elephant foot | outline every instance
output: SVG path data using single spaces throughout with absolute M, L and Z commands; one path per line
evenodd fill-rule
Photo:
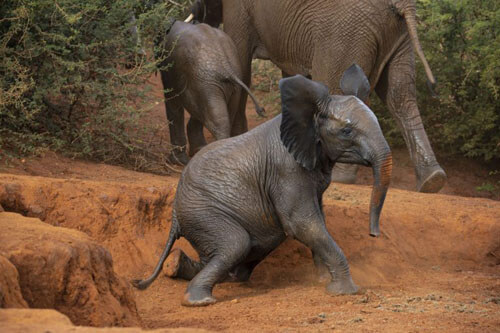
M 332 181 L 334 182 L 346 184 L 354 184 L 356 181 L 358 168 L 360 168 L 356 165 L 353 165 L 340 163 L 336 163 L 334 167 L 332 173 Z
M 357 293 L 359 289 L 354 283 L 350 277 L 349 278 L 340 280 L 335 280 L 329 283 L 326 288 L 326 292 L 329 294 L 334 296 L 339 295 L 344 295 L 353 294 Z
M 319 283 L 323 283 L 328 282 L 331 278 L 331 276 L 329 272 L 326 268 L 322 269 L 317 269 L 317 280 Z
M 434 166 L 429 168 L 424 169 L 417 177 L 417 191 L 424 193 L 436 193 L 440 191 L 445 184 L 447 179 L 446 174 L 440 166 Z
M 186 165 L 189 161 L 189 159 L 185 151 L 184 150 L 180 151 L 178 150 L 174 150 L 168 155 L 167 160 L 168 162 L 172 164 L 175 164 L 183 166 Z
M 210 294 L 212 293 L 199 289 L 195 289 L 193 288 L 185 293 L 183 300 L 181 304 L 188 307 L 196 307 L 205 306 L 213 304 L 217 302 L 215 298 Z

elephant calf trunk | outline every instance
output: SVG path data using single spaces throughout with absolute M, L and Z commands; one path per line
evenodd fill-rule
M 373 187 L 370 204 L 370 235 L 377 238 L 380 234 L 379 222 L 380 215 L 390 183 L 392 168 L 392 156 L 390 152 L 381 155 L 373 165 L 374 182 Z

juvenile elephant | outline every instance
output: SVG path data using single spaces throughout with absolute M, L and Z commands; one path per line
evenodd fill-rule
M 191 117 L 187 125 L 187 131 L 189 143 L 189 155 L 192 156 L 206 144 L 203 129 L 204 125 L 217 140 L 247 132 L 247 122 L 244 108 L 238 111 L 238 105 L 243 88 L 254 101 L 257 113 L 261 115 L 265 112 L 258 104 L 246 85 L 241 80 L 242 75 L 241 67 L 233 41 L 222 31 L 205 24 L 192 24 L 176 21 L 170 29 L 161 47 L 166 57 L 162 65 L 173 64 L 166 70 L 161 70 L 161 77 L 165 92 L 165 104 L 167 117 L 169 124 L 171 143 L 174 147 L 170 157 L 171 161 L 180 164 L 187 164 L 188 158 L 185 150 L 186 140 L 184 125 L 184 108 L 188 111 Z
M 414 51 L 418 55 L 423 64 L 430 83 L 436 82 L 424 55 L 417 36 L 415 0 L 375 0 L 369 1 L 333 0 L 196 0 L 192 10 L 195 19 L 217 26 L 223 21 L 223 29 L 235 42 L 243 72 L 243 82 L 250 83 L 252 57 L 270 60 L 286 73 L 291 74 L 311 75 L 312 79 L 326 84 L 331 92 L 338 95 L 341 91 L 339 85 L 341 75 L 353 62 L 358 63 L 367 75 L 370 83 L 370 90 L 374 90 L 385 103 L 396 120 L 404 136 L 416 173 L 418 192 L 438 192 L 446 182 L 446 174 L 438 164 L 424 128 L 416 101 Z M 356 168 L 343 171 L 335 169 L 334 178 L 347 182 L 354 181 Z M 245 107 L 246 95 L 242 95 L 240 108 Z
M 322 195 L 330 184 L 332 168 L 336 162 L 360 164 L 373 167 L 374 183 L 370 206 L 370 235 L 379 236 L 379 218 L 389 184 L 392 164 L 391 153 L 374 114 L 360 99 L 366 98 L 369 91 L 369 84 L 361 69 L 354 64 L 343 76 L 341 87 L 346 95 L 355 95 L 359 97 L 330 95 L 327 86 L 299 75 L 280 80 L 282 114 L 242 135 L 212 143 L 196 154 L 183 171 L 175 197 L 170 235 L 159 262 L 153 274 L 145 280 L 136 280 L 132 283 L 139 289 L 146 289 L 159 274 L 175 240 L 183 235 L 199 253 L 200 263 L 192 260 L 179 250 L 173 253 L 170 268 L 170 276 L 191 280 L 184 297 L 183 304 L 189 306 L 208 305 L 216 301 L 212 294 L 213 285 L 228 278 L 239 281 L 247 280 L 256 265 L 290 235 L 312 249 L 315 262 L 322 262 L 329 269 L 332 279 L 326 290 L 333 295 L 355 293 L 358 289 L 352 280 L 346 258 L 326 229 L 322 205 Z

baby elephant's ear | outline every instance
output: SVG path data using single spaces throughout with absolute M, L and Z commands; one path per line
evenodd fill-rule
M 361 67 L 356 64 L 353 64 L 345 71 L 341 79 L 340 83 L 340 87 L 344 95 L 352 95 L 357 97 L 365 103 L 370 93 L 370 84 L 366 76 Z
M 316 165 L 319 153 L 319 137 L 316 131 L 315 114 L 320 111 L 319 107 L 326 107 L 326 103 L 329 97 L 328 89 L 324 84 L 310 80 L 300 75 L 280 80 L 279 86 L 281 91 L 282 113 L 282 120 L 280 128 L 282 142 L 298 163 L 307 169 L 312 170 Z

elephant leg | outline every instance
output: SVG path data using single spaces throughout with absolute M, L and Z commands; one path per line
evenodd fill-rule
M 200 272 L 192 279 L 187 288 L 182 304 L 186 306 L 203 306 L 215 303 L 216 299 L 212 295 L 212 291 L 215 284 L 224 280 L 227 276 L 230 270 L 244 260 L 251 248 L 251 242 L 250 237 L 246 230 L 234 223 L 226 223 L 224 226 L 211 231 L 209 243 L 212 243 L 208 247 L 213 249 L 210 259 Z M 197 246 L 207 248 L 206 244 L 197 244 Z M 227 242 L 228 238 L 232 241 Z
M 294 234 L 294 237 L 312 250 L 313 256 L 315 262 L 324 264 L 327 268 L 333 280 L 327 286 L 327 292 L 334 295 L 347 294 L 352 294 L 357 292 L 358 288 L 354 283 L 350 274 L 349 266 L 343 252 L 333 239 L 328 232 L 324 223 L 318 222 L 312 222 L 308 228 L 297 228 Z
M 236 47 L 238 58 L 241 67 L 241 80 L 247 87 L 251 87 L 251 66 L 253 51 L 253 46 L 250 40 L 250 36 L 249 32 L 253 30 L 250 18 L 245 11 L 241 11 L 230 7 L 242 6 L 240 2 L 235 1 L 223 6 L 224 30 L 232 39 Z M 239 89 L 239 102 L 233 102 L 237 107 L 230 112 L 234 112 L 235 118 L 232 124 L 231 136 L 239 135 L 247 131 L 247 121 L 245 113 L 248 94 L 244 89 Z M 235 107 L 231 104 L 231 108 Z
M 282 73 L 282 78 L 285 78 L 293 76 L 293 75 L 288 73 L 283 70 L 281 71 Z M 312 76 L 310 75 L 304 75 L 306 78 L 311 79 L 312 79 Z
M 230 137 L 231 131 L 230 117 L 229 117 L 227 105 L 225 99 L 221 96 L 217 97 L 213 96 L 209 100 L 205 116 L 205 127 L 209 130 L 216 140 L 218 140 Z
M 184 109 L 179 98 L 170 98 L 165 92 L 165 102 L 166 114 L 169 124 L 170 142 L 172 146 L 172 150 L 168 158 L 169 162 L 182 165 L 186 165 L 189 160 L 186 151 L 186 137 L 184 127 Z M 163 85 L 164 87 L 168 87 L 166 80 L 167 80 L 166 75 L 163 71 L 161 74 Z
M 245 110 L 244 108 L 242 113 L 239 106 L 242 91 L 241 87 L 236 87 L 236 91 L 232 95 L 229 102 L 229 110 L 231 121 L 232 126 L 231 127 L 231 131 L 230 136 L 236 136 L 242 134 L 248 131 L 248 125 Z
M 191 157 L 207 144 L 203 132 L 203 126 L 202 122 L 198 120 L 191 116 L 188 122 L 187 127 L 187 132 L 189 144 L 189 156 Z
M 239 264 L 230 271 L 227 278 L 226 278 L 225 282 L 244 282 L 248 281 L 254 269 L 261 261 L 262 260 L 257 260 L 251 262 Z
M 414 61 L 414 57 L 409 40 L 407 43 L 403 44 L 394 57 L 387 65 L 376 87 L 376 92 L 387 105 L 391 113 L 395 118 L 402 132 L 412 160 L 415 168 L 417 183 L 417 190 L 420 192 L 428 192 L 432 193 L 437 192 L 443 187 L 446 181 L 446 174 L 440 166 L 437 161 L 427 136 L 419 111 L 416 100 L 416 95 Z
M 320 256 L 313 251 L 312 250 L 312 255 L 314 264 L 318 278 L 319 282 L 324 282 L 328 281 L 329 277 L 329 272 L 327 267 L 322 261 Z
M 191 280 L 197 274 L 202 270 L 204 266 L 203 261 L 199 262 L 195 261 L 188 256 L 180 249 L 176 248 L 170 254 L 167 260 L 165 267 L 165 274 L 172 278 L 178 278 L 187 280 Z

